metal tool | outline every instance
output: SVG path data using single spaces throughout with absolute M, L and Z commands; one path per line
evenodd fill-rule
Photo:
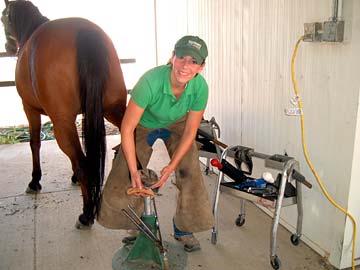
M 130 208 L 131 214 L 125 209 L 122 209 L 122 211 L 130 220 L 136 226 L 138 230 L 145 234 L 149 239 L 153 241 L 157 244 L 161 244 L 159 239 L 155 236 L 151 230 L 137 215 L 130 205 L 128 205 L 129 210 Z
M 167 254 L 167 250 L 164 245 L 161 234 L 158 219 L 157 211 L 154 196 L 144 196 L 144 211 L 140 217 L 132 206 L 128 205 L 127 209 L 122 209 L 122 211 L 127 218 L 133 223 L 140 232 L 124 261 L 124 265 L 136 265 L 136 269 L 143 269 L 144 265 L 147 265 L 145 269 L 156 269 L 165 270 L 169 269 L 169 264 Z M 140 171 L 142 181 L 145 188 L 148 188 L 157 181 L 157 174 L 149 169 Z
M 167 256 L 167 251 L 165 247 L 164 248 L 164 244 L 160 228 L 159 221 L 158 217 L 156 203 L 155 204 L 155 199 L 153 196 L 151 199 L 153 203 L 154 210 L 156 219 L 156 224 L 159 237 L 159 239 L 161 246 L 160 251 L 162 254 L 163 255 L 164 269 L 169 269 L 169 264 Z

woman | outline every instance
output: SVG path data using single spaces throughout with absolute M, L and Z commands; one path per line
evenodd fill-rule
M 159 138 L 163 139 L 170 156 L 170 163 L 161 170 L 159 181 L 153 185 L 151 189 L 160 188 L 166 183 L 171 173 L 175 171 L 176 185 L 179 190 L 176 213 L 173 220 L 174 226 L 174 237 L 183 243 L 186 251 L 190 252 L 200 249 L 200 244 L 192 233 L 210 229 L 213 225 L 214 221 L 208 197 L 203 181 L 199 163 L 198 152 L 195 141 L 195 137 L 207 103 L 208 95 L 208 87 L 206 81 L 199 73 L 203 70 L 208 53 L 206 43 L 197 36 L 184 36 L 176 44 L 169 64 L 151 69 L 142 76 L 132 91 L 130 100 L 124 116 L 121 128 L 121 148 L 114 161 L 112 169 L 104 189 L 102 207 L 99 218 L 100 224 L 113 229 L 128 229 L 134 227 L 121 212 L 121 208 L 126 208 L 129 204 L 141 211 L 142 199 L 136 196 L 129 196 L 125 193 L 130 184 L 134 188 L 143 188 L 139 171 L 139 167 L 146 168 L 152 152 L 152 144 Z

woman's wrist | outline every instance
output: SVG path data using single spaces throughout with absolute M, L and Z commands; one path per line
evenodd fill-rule
M 135 175 L 139 172 L 138 171 L 137 167 L 132 167 L 134 168 L 129 168 L 129 171 L 130 175 Z
M 170 171 L 171 169 L 171 172 L 175 171 L 175 170 L 177 166 L 172 162 L 170 162 L 167 166 Z

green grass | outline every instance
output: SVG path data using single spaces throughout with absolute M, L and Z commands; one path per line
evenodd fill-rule
M 16 139 L 15 130 L 16 130 L 14 127 L 14 133 L 8 132 L 9 131 L 0 134 L 0 145 L 5 144 L 14 144 L 20 142 Z
M 13 144 L 23 142 L 28 142 L 30 139 L 30 135 L 29 128 L 27 127 L 8 127 L 6 128 L 0 128 L 0 145 L 3 144 Z M 41 139 L 42 140 L 52 140 L 54 139 L 53 130 L 53 126 L 51 122 L 47 122 L 42 125 L 41 135 L 40 133 Z

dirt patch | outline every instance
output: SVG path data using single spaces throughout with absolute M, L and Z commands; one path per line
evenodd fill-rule
M 105 120 L 105 127 L 106 135 L 115 135 L 120 134 L 119 131 L 119 130 L 116 126 L 109 122 L 110 121 Z M 81 120 L 78 124 L 78 120 L 77 122 L 78 134 L 81 135 L 81 128 L 82 130 Z

